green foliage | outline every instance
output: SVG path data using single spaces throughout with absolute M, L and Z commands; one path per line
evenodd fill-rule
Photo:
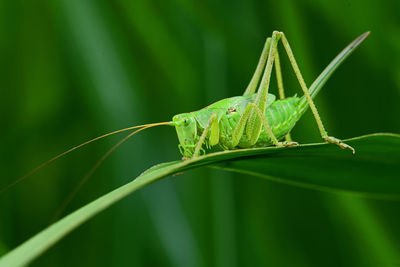
M 353 155 L 347 151 L 341 151 L 336 146 L 325 144 L 313 144 L 292 148 L 278 148 L 272 147 L 219 152 L 184 161 L 177 161 L 160 164 L 151 168 L 132 181 L 86 205 L 50 226 L 0 259 L 0 267 L 21 266 L 27 264 L 67 234 L 92 217 L 129 194 L 147 185 L 167 176 L 203 166 L 210 166 L 266 178 L 276 181 L 329 191 L 345 190 L 369 196 L 400 199 L 400 179 L 396 174 L 400 160 L 400 135 L 384 134 L 376 134 L 345 140 L 351 145 L 357 148 L 357 155 Z M 381 258 L 381 262 L 390 263 L 389 258 Z

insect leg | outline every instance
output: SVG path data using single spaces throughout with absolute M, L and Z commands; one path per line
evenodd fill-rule
M 262 71 L 264 68 L 268 55 L 269 50 L 270 50 L 271 39 L 272 38 L 268 37 L 264 45 L 258 64 L 250 82 L 245 91 L 243 95 L 247 95 L 255 93 L 257 86 L 259 82 Z
M 252 111 L 255 110 L 256 114 L 261 121 L 262 121 L 263 125 L 271 139 L 274 145 L 279 146 L 295 146 L 299 144 L 295 142 L 285 141 L 287 142 L 279 142 L 275 136 L 274 135 L 266 119 L 263 115 L 261 111 L 256 104 L 252 103 L 248 103 L 240 119 L 233 132 L 231 140 L 230 148 L 234 148 L 235 147 L 239 144 L 240 140 L 243 135 L 244 130 L 249 117 Z
M 279 51 L 277 48 L 275 56 L 275 66 L 276 76 L 279 94 L 279 98 L 282 99 L 286 98 L 285 97 L 283 82 L 281 68 L 279 55 Z M 290 133 L 287 133 L 285 137 L 285 139 L 287 142 L 291 142 L 292 140 Z
M 257 113 L 258 116 L 261 121 L 262 121 L 263 125 L 272 141 L 275 146 L 295 146 L 300 145 L 296 142 L 288 141 L 287 140 L 284 142 L 279 142 L 273 133 L 272 130 L 269 125 L 266 118 L 265 117 L 262 113 L 258 106 L 253 103 L 249 103 L 248 106 L 252 107 Z
M 258 90 L 257 96 L 255 102 L 256 106 L 260 109 L 263 115 L 264 115 L 267 103 L 268 92 L 272 69 L 274 61 L 277 48 L 277 44 L 280 37 L 279 32 L 274 31 L 271 39 L 271 43 L 267 61 L 261 83 Z M 259 137 L 261 131 L 262 123 L 261 119 L 257 116 L 256 112 L 252 112 L 249 118 L 247 127 L 246 128 L 246 133 L 249 139 L 251 145 L 254 145 L 257 141 Z M 271 130 L 271 136 L 272 140 L 276 140 L 276 139 Z
M 281 68 L 280 61 L 279 52 L 280 51 L 276 50 L 275 59 L 275 67 L 277 83 L 279 94 L 279 98 L 284 100 L 285 96 L 283 82 Z
M 344 143 L 340 140 L 334 137 L 328 136 L 327 132 L 324 127 L 321 119 L 314 103 L 308 89 L 302 76 L 289 44 L 283 32 L 280 32 L 279 34 L 281 38 L 287 54 L 289 58 L 290 62 L 298 80 L 303 91 L 307 101 L 313 114 L 319 129 L 322 139 L 329 143 L 333 143 L 338 145 L 343 149 L 350 149 L 354 155 L 355 151 L 354 148 Z
M 252 103 L 249 103 L 248 106 L 249 106 L 253 109 L 254 109 L 259 119 L 262 123 L 272 141 L 274 145 L 279 146 L 283 145 L 282 144 L 281 142 L 278 142 L 277 138 L 276 138 L 271 129 L 264 115 L 256 104 Z
M 207 125 L 203 131 L 203 132 L 197 144 L 192 157 L 196 157 L 198 156 L 202 146 L 208 133 L 208 131 L 211 131 L 209 139 L 209 142 L 211 146 L 218 144 L 219 138 L 219 128 L 218 124 L 217 115 L 213 113 L 210 118 Z
M 233 130 L 230 147 L 232 149 L 238 145 L 243 134 L 246 124 L 247 122 L 248 124 L 248 119 L 252 110 L 252 109 L 251 105 L 248 104 L 245 109 L 239 120 L 239 121 L 235 127 L 234 132 Z

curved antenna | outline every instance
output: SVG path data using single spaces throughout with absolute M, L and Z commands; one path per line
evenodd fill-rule
M 135 129 L 140 128 L 148 128 L 161 125 L 173 125 L 173 122 L 163 122 L 159 123 L 156 123 L 134 126 L 118 130 L 102 135 L 92 139 L 73 147 L 62 153 L 41 164 L 23 176 L 19 178 L 7 186 L 0 190 L 0 195 L 2 194 L 22 181 L 31 176 L 44 167 L 48 165 L 58 159 L 84 146 L 88 144 L 98 140 L 118 133 Z
M 57 220 L 83 186 L 89 179 L 98 168 L 110 155 L 113 152 L 122 144 L 135 134 L 146 129 L 156 126 L 161 125 L 169 125 L 167 124 L 156 124 L 158 125 L 145 126 L 129 134 L 109 149 L 92 167 L 75 187 L 65 199 L 56 212 L 50 222 L 50 224 L 51 224 Z

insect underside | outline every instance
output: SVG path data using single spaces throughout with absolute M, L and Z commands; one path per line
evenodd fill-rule
M 205 153 L 204 145 L 207 149 L 218 144 L 224 150 L 239 148 L 259 147 L 272 145 L 279 146 L 295 146 L 299 144 L 291 140 L 289 133 L 307 109 L 310 108 L 312 112 L 323 140 L 329 143 L 334 143 L 344 149 L 349 149 L 354 153 L 354 149 L 336 138 L 328 135 L 324 127 L 313 100 L 331 74 L 350 53 L 368 36 L 368 32 L 358 37 L 343 50 L 326 68 L 308 89 L 286 38 L 283 32 L 274 31 L 271 37 L 267 38 L 255 72 L 248 86 L 243 95 L 221 100 L 198 111 L 180 114 L 173 117 L 172 125 L 176 128 L 179 141 L 179 148 L 184 159 L 198 156 L 201 153 Z M 296 96 L 285 98 L 279 56 L 277 47 L 280 40 L 285 50 L 303 93 L 302 97 Z M 268 93 L 273 65 L 275 69 L 279 93 L 279 100 L 273 95 Z

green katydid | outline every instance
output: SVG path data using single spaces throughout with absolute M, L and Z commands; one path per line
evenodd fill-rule
M 218 144 L 224 150 L 275 145 L 276 146 L 295 146 L 299 144 L 291 141 L 289 133 L 306 110 L 310 107 L 318 126 L 322 139 L 329 143 L 334 143 L 344 149 L 349 149 L 354 153 L 353 148 L 334 137 L 328 136 L 313 101 L 314 98 L 332 74 L 339 66 L 364 40 L 368 36 L 369 32 L 360 35 L 338 54 L 317 78 L 308 89 L 307 88 L 286 37 L 282 32 L 274 31 L 271 37 L 267 38 L 255 72 L 243 95 L 224 99 L 197 111 L 176 115 L 171 122 L 154 123 L 130 127 L 112 132 L 93 139 L 72 148 L 45 162 L 30 172 L 2 190 L 0 190 L 0 194 L 57 159 L 85 145 L 110 135 L 125 131 L 136 129 L 109 150 L 88 173 L 78 187 L 70 196 L 65 204 L 71 199 L 78 189 L 109 154 L 130 137 L 141 131 L 155 126 L 164 125 L 175 126 L 179 142 L 179 149 L 184 159 L 200 156 L 200 152 L 205 152 L 204 145 L 207 149 Z M 293 96 L 285 99 L 279 57 L 277 46 L 281 40 L 300 85 L 304 94 L 302 97 Z M 275 96 L 269 93 L 269 86 L 273 65 L 275 65 L 275 69 L 280 99 L 276 100 Z M 282 142 L 283 137 L 287 140 Z
M 368 36 L 369 32 L 365 33 L 357 38 L 344 49 L 326 68 L 308 89 L 305 83 L 288 42 L 283 32 L 274 31 L 271 37 L 266 40 L 257 68 L 248 86 L 243 95 L 224 99 L 196 112 L 185 113 L 174 116 L 171 125 L 175 126 L 180 144 L 179 148 L 184 158 L 198 157 L 203 145 L 210 147 L 218 144 L 222 149 L 227 150 L 238 148 L 256 147 L 273 145 L 278 146 L 295 146 L 299 144 L 291 141 L 288 134 L 306 110 L 310 107 L 318 126 L 322 139 L 329 143 L 334 143 L 344 149 L 349 149 L 355 153 L 353 148 L 334 137 L 328 136 L 315 105 L 313 99 L 333 72 L 348 55 Z M 284 92 L 278 51 L 277 47 L 279 40 L 281 40 L 288 56 L 293 69 L 304 93 L 303 97 L 296 97 L 284 98 Z M 275 100 L 275 96 L 268 93 L 272 69 L 274 62 L 277 77 L 280 100 Z M 278 141 L 286 136 L 286 142 Z M 264 73 L 260 82 L 261 73 L 264 68 Z M 259 83 L 258 92 L 255 92 Z

